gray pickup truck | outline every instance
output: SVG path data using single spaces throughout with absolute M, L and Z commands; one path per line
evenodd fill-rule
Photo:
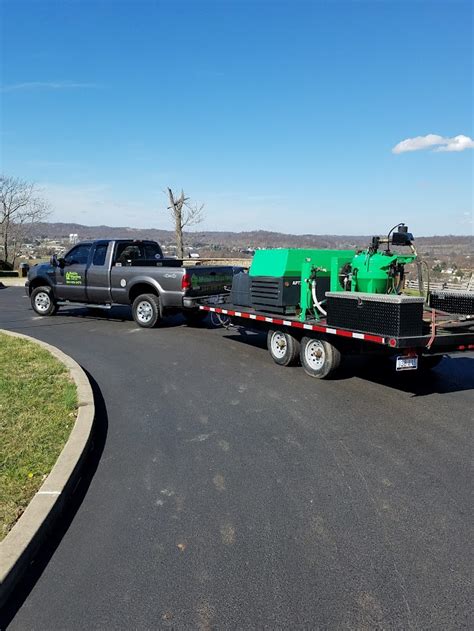
M 165 258 L 159 245 L 156 241 L 121 239 L 110 240 L 85 241 L 76 245 L 62 258 L 51 257 L 50 263 L 36 265 L 30 269 L 26 286 L 33 310 L 40 315 L 53 315 L 61 305 L 73 303 L 85 304 L 91 307 L 110 308 L 112 304 L 131 305 L 134 320 L 140 327 L 151 328 L 156 326 L 164 315 L 179 311 L 183 313 L 190 324 L 196 324 L 204 317 L 197 304 L 204 299 L 211 300 L 227 293 L 232 283 L 233 274 L 241 269 L 230 266 L 200 266 L 184 267 L 181 260 Z

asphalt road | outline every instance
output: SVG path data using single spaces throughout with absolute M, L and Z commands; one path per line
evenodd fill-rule
M 0 327 L 22 332 L 56 345 L 77 360 L 95 378 L 104 400 L 109 424 L 103 452 L 84 499 L 50 559 L 11 622 L 10 629 L 199 628 L 449 629 L 473 627 L 470 617 L 472 561 L 469 523 L 472 480 L 470 469 L 474 373 L 474 356 L 446 358 L 428 380 L 411 377 L 402 381 L 358 361 L 349 362 L 339 380 L 321 381 L 308 378 L 300 368 L 281 368 L 271 361 L 261 336 L 210 328 L 190 329 L 177 318 L 158 330 L 137 329 L 126 309 L 118 308 L 101 318 L 81 309 L 68 309 L 51 318 L 37 318 L 19 288 L 0 289 Z

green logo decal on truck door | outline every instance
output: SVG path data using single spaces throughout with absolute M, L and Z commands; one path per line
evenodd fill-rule
M 65 272 L 65 281 L 67 285 L 81 285 L 82 283 L 82 277 L 79 273 L 75 272 L 67 271 L 69 272 Z

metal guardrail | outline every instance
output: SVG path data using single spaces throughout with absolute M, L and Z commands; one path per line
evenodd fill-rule
M 474 291 L 474 284 L 472 281 L 468 281 L 460 283 L 436 282 L 430 281 L 430 290 L 446 290 L 469 291 Z M 405 287 L 412 289 L 418 289 L 418 281 L 414 280 L 407 280 Z

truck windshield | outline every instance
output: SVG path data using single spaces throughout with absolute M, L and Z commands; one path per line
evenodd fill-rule
M 147 243 L 136 242 L 132 243 L 118 243 L 115 256 L 115 263 L 120 263 L 123 265 L 129 264 L 133 261 L 155 260 L 160 259 L 163 257 L 160 246 L 156 243 L 151 242 Z

